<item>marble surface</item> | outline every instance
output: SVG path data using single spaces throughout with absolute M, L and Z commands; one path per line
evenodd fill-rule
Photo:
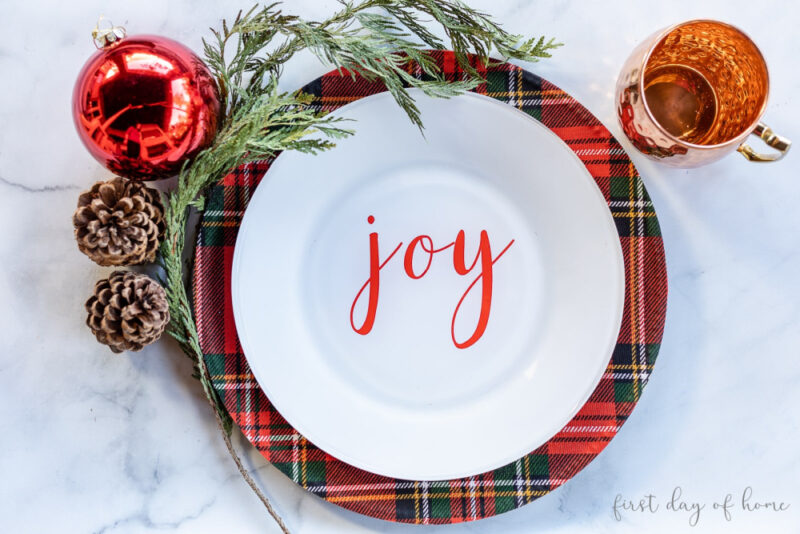
M 74 77 L 93 49 L 88 33 L 102 13 L 134 33 L 162 33 L 197 49 L 209 26 L 249 5 L 229 0 L 203 3 L 175 0 L 39 2 L 7 0 L 0 4 L 0 74 L 0 225 L 5 229 L 0 240 L 0 388 L 0 532 L 124 533 L 147 532 L 278 532 L 229 459 L 187 360 L 170 340 L 136 354 L 115 356 L 96 343 L 83 325 L 82 303 L 103 272 L 76 251 L 69 222 L 79 192 L 94 181 L 110 176 L 85 152 L 72 128 L 69 104 Z M 472 524 L 424 529 L 360 517 L 304 493 L 242 443 L 249 463 L 294 532 L 500 532 L 800 532 L 800 421 L 795 410 L 800 403 L 800 209 L 800 151 L 779 164 L 755 165 L 734 154 L 708 167 L 689 171 L 665 169 L 633 155 L 659 212 L 666 247 L 670 282 L 669 310 L 663 346 L 653 378 L 631 419 L 603 453 L 571 482 L 523 509 Z M 771 66 L 772 92 L 766 119 L 774 129 L 800 142 L 800 72 L 795 68 L 800 46 L 796 31 L 800 8 L 790 2 L 728 0 L 655 2 L 651 1 L 471 0 L 517 32 L 553 35 L 567 44 L 551 59 L 529 68 L 571 92 L 618 135 L 611 97 L 618 69 L 635 44 L 660 27 L 685 19 L 707 17 L 723 19 L 744 28 L 761 47 Z M 285 88 L 294 88 L 327 70 L 309 57 L 300 57 L 286 69 Z M 676 485 L 682 487 L 682 501 L 704 503 L 697 526 L 689 527 L 689 512 L 667 510 L 666 504 Z M 336 9 L 333 1 L 291 0 L 285 8 L 305 17 L 321 17 Z M 638 500 L 653 493 L 657 511 L 612 513 L 615 497 Z M 754 501 L 778 501 L 790 505 L 786 511 L 741 511 L 741 492 L 749 485 Z M 730 521 L 711 506 L 731 492 L 734 507 Z

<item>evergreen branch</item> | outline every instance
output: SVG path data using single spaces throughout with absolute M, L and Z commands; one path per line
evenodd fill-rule
M 494 49 L 505 59 L 533 61 L 550 56 L 550 51 L 561 45 L 543 37 L 526 39 L 522 36 L 507 32 L 486 14 L 471 8 L 458 0 L 365 0 L 359 3 L 342 2 L 344 8 L 324 22 L 307 22 L 297 17 L 284 15 L 276 3 L 238 15 L 231 26 L 223 22 L 222 31 L 213 30 L 217 46 L 204 42 L 206 60 L 216 75 L 226 110 L 234 110 L 241 101 L 256 97 L 280 74 L 282 66 L 300 50 L 308 49 L 324 61 L 343 71 L 372 80 L 380 79 L 411 120 L 421 128 L 419 113 L 406 87 L 418 88 L 430 96 L 450 97 L 472 88 L 485 81 L 468 57 L 472 54 L 485 65 L 490 62 L 490 53 Z M 456 82 L 444 80 L 439 68 L 422 47 L 444 49 L 445 42 L 424 26 L 424 15 L 441 27 L 450 42 L 464 77 Z M 422 79 L 407 72 L 411 64 L 417 65 L 428 78 Z M 229 62 L 224 60 L 230 40 L 236 40 L 236 50 Z
M 166 274 L 166 284 L 171 318 L 169 332 L 195 362 L 198 369 L 202 356 L 193 315 L 184 281 L 182 258 L 185 244 L 185 227 L 189 206 L 198 207 L 202 202 L 202 191 L 220 179 L 232 169 L 249 162 L 272 158 L 283 149 L 314 153 L 333 147 L 329 138 L 339 138 L 351 133 L 337 125 L 345 119 L 321 115 L 307 107 L 308 98 L 301 94 L 279 94 L 273 84 L 270 92 L 241 105 L 234 111 L 230 125 L 219 132 L 212 146 L 183 168 L 176 189 L 167 196 L 165 204 L 166 236 L 160 248 L 160 258 Z M 227 413 L 215 395 L 215 404 L 229 432 L 230 422 Z M 208 394 L 214 394 L 210 383 L 205 383 L 203 374 L 197 371 Z M 324 134 L 327 138 L 309 138 L 314 131 Z
M 340 124 L 346 119 L 323 114 L 309 107 L 312 98 L 299 92 L 283 93 L 276 88 L 283 66 L 299 51 L 307 49 L 343 73 L 383 82 L 400 107 L 419 128 L 423 127 L 420 113 L 408 89 L 414 87 L 429 96 L 446 98 L 460 94 L 486 81 L 470 58 L 472 53 L 480 64 L 488 65 L 493 49 L 505 59 L 532 61 L 548 56 L 559 44 L 541 37 L 527 39 L 504 30 L 486 14 L 471 8 L 459 0 L 363 0 L 358 3 L 341 0 L 342 9 L 323 22 L 310 22 L 281 12 L 278 2 L 238 13 L 230 25 L 224 20 L 219 30 L 211 29 L 213 39 L 203 41 L 205 60 L 216 78 L 221 100 L 220 129 L 212 145 L 181 169 L 176 189 L 165 196 L 166 234 L 160 249 L 171 318 L 168 331 L 195 364 L 194 374 L 200 381 L 223 434 L 226 445 L 242 475 L 285 533 L 287 528 L 243 466 L 230 441 L 232 422 L 214 388 L 203 356 L 185 282 L 183 258 L 187 217 L 191 208 L 202 210 L 205 190 L 242 164 L 273 158 L 284 149 L 314 154 L 332 148 L 336 140 L 353 133 Z M 451 46 L 462 73 L 461 79 L 447 79 L 425 48 L 440 50 Z M 425 25 L 434 22 L 447 37 L 444 41 Z

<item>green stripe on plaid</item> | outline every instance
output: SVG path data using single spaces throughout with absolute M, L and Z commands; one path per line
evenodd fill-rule
M 600 122 L 571 97 L 552 84 L 511 64 L 485 66 L 475 63 L 488 80 L 475 91 L 491 96 L 536 118 L 558 135 L 580 158 L 604 195 L 619 233 L 626 273 L 625 304 L 619 337 L 606 371 L 588 401 L 563 429 L 535 451 L 506 466 L 481 475 L 449 481 L 409 481 L 392 479 L 360 470 L 325 453 L 298 434 L 272 406 L 252 376 L 236 336 L 229 291 L 232 256 L 240 221 L 251 195 L 271 162 L 260 162 L 238 168 L 209 190 L 195 253 L 194 306 L 200 340 L 215 387 L 237 425 L 261 454 L 293 481 L 315 495 L 355 512 L 387 520 L 428 524 L 453 523 L 480 519 L 518 508 L 548 493 L 575 475 L 603 449 L 631 413 L 653 369 L 662 335 L 666 308 L 667 284 L 663 247 L 654 207 L 634 166 L 623 149 Z M 382 85 L 332 72 L 307 85 L 304 90 L 315 97 L 312 104 L 319 109 L 331 110 L 384 89 Z M 433 53 L 449 80 L 462 76 L 451 52 Z

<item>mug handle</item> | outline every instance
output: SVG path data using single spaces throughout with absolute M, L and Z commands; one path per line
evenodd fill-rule
M 737 149 L 747 160 L 757 162 L 768 162 L 777 161 L 783 158 L 788 152 L 791 146 L 791 141 L 774 133 L 766 124 L 759 122 L 751 134 L 757 136 L 761 139 L 769 146 L 773 148 L 777 151 L 769 154 L 758 153 L 746 143 L 742 143 Z

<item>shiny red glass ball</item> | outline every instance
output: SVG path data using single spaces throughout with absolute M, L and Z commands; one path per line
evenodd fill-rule
M 158 36 L 143 35 L 123 39 L 117 43 L 99 50 L 85 64 L 76 82 L 73 94 L 73 116 L 80 138 L 93 156 L 110 170 L 124 177 L 140 180 L 151 180 L 170 177 L 179 171 L 183 163 L 211 144 L 217 131 L 220 102 L 214 78 L 204 63 L 189 49 L 177 42 Z

